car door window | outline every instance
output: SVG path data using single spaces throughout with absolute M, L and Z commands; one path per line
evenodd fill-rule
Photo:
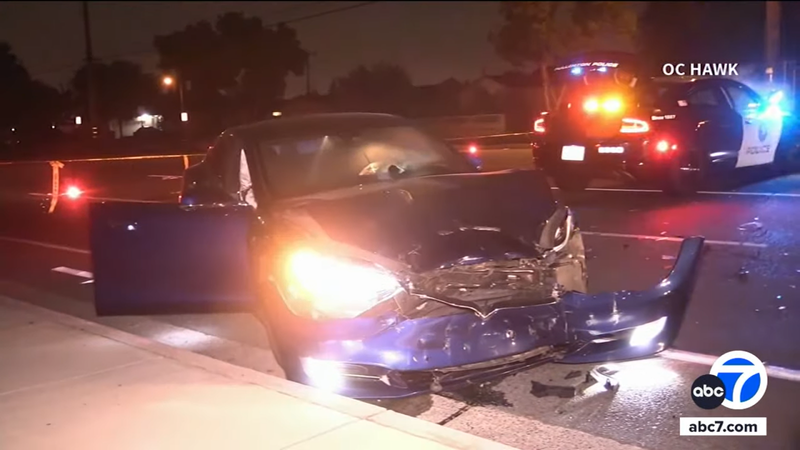
M 751 91 L 744 86 L 734 85 L 724 87 L 726 92 L 730 98 L 733 108 L 742 115 L 746 117 L 752 116 L 757 110 L 760 103 L 760 99 L 756 93 Z
M 688 96 L 686 100 L 689 106 L 696 107 L 719 107 L 722 103 L 719 95 L 719 91 L 715 88 L 710 88 L 706 87 L 692 91 Z
M 240 157 L 241 149 L 236 146 L 234 138 L 227 135 L 219 138 L 209 151 L 206 158 L 206 163 L 213 176 L 218 179 L 223 190 L 233 198 L 238 198 L 240 186 L 239 174 L 240 168 Z

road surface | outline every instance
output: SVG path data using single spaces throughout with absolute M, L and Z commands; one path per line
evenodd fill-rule
M 800 447 L 800 432 L 796 428 L 800 399 L 800 234 L 800 175 L 772 179 L 757 171 L 742 175 L 734 192 L 711 191 L 687 200 L 676 200 L 648 190 L 605 183 L 579 195 L 556 194 L 576 211 L 587 247 L 591 291 L 646 288 L 660 281 L 674 261 L 679 237 L 702 234 L 709 242 L 687 317 L 674 350 L 659 358 L 616 364 L 620 389 L 614 393 L 597 386 L 574 398 L 538 397 L 531 392 L 536 383 L 561 384 L 570 372 L 590 370 L 587 366 L 551 365 L 525 372 L 472 391 L 449 396 L 431 395 L 385 404 L 396 410 L 524 449 L 537 449 L 536 424 L 541 422 L 576 429 L 621 442 L 653 449 L 695 448 L 702 449 L 787 449 Z M 110 318 L 95 318 L 91 307 L 92 287 L 84 210 L 80 204 L 63 201 L 52 215 L 44 214 L 37 203 L 29 201 L 3 202 L 0 218 L 0 294 L 101 322 L 124 330 L 265 372 L 281 373 L 270 352 L 264 331 L 252 317 L 243 314 Z M 708 371 L 714 357 L 731 350 L 748 350 L 769 364 L 785 369 L 771 379 L 764 399 L 753 408 L 741 412 L 719 409 L 708 412 L 696 407 L 688 394 L 693 380 Z M 679 437 L 678 421 L 680 417 L 768 417 L 768 437 Z M 487 170 L 530 165 L 528 149 L 487 150 L 483 155 Z M 170 192 L 179 188 L 179 181 L 158 168 L 158 179 Z

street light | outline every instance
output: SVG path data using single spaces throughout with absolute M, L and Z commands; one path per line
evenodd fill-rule
M 179 96 L 180 104 L 181 121 L 184 122 L 188 121 L 188 114 L 185 110 L 184 105 L 183 80 L 179 79 L 176 80 L 177 77 L 167 75 L 162 78 L 162 84 L 167 87 L 170 87 L 177 84 Z

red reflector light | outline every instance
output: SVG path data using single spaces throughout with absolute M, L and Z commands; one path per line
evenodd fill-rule
M 478 151 L 478 147 L 475 145 L 470 145 L 468 149 L 469 153 L 472 154 L 476 154 Z
M 69 186 L 65 192 L 66 196 L 71 199 L 75 199 L 79 198 L 82 194 L 81 190 L 75 186 Z
M 539 133 L 544 133 L 545 131 L 545 122 L 544 118 L 540 118 L 535 120 L 534 125 L 534 132 Z

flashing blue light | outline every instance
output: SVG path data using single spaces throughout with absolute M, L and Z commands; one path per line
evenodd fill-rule
M 574 75 L 580 75 L 582 72 L 582 68 L 578 67 L 575 67 L 571 69 L 571 73 Z
M 597 69 L 598 71 L 603 73 L 607 72 L 607 68 L 605 67 L 601 67 Z

